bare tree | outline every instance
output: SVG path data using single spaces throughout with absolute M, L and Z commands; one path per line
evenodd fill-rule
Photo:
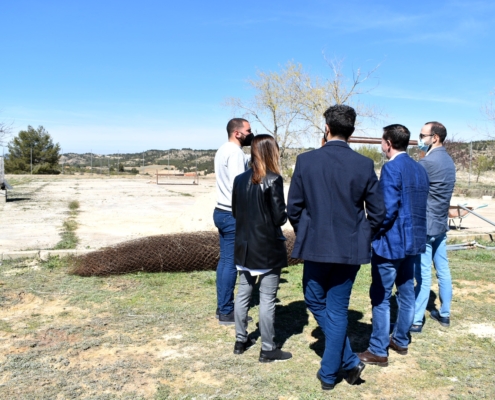
M 0 122 L 0 145 L 4 146 L 4 141 L 6 140 L 10 133 L 10 126 L 2 122 Z
M 495 138 L 495 105 L 493 99 L 494 96 L 495 98 L 495 89 L 494 89 L 491 94 L 492 98 L 483 106 L 482 111 L 487 120 L 493 125 L 493 129 L 488 129 L 488 136 L 491 138 Z
M 448 154 L 450 155 L 454 162 L 456 170 L 457 171 L 461 169 L 468 169 L 470 162 L 470 154 L 469 143 L 468 143 L 461 139 L 458 139 L 455 134 L 448 138 L 444 142 L 444 146 Z
M 228 98 L 225 103 L 236 111 L 240 110 L 244 113 L 244 117 L 261 125 L 268 133 L 272 134 L 279 144 L 283 170 L 288 166 L 287 148 L 302 145 L 306 139 L 321 136 L 324 132 L 323 112 L 330 106 L 336 104 L 347 104 L 354 107 L 360 118 L 376 118 L 381 114 L 375 107 L 363 105 L 360 101 L 359 96 L 373 89 L 364 89 L 363 84 L 370 79 L 378 67 L 368 72 L 354 71 L 352 79 L 347 79 L 344 74 L 342 61 L 328 61 L 332 72 L 330 78 L 326 79 L 311 75 L 303 69 L 301 64 L 290 61 L 278 72 L 268 72 L 258 71 L 255 79 L 248 80 L 249 85 L 255 90 L 255 97 L 249 101 L 245 101 L 238 98 Z
M 359 68 L 353 72 L 352 78 L 347 78 L 343 71 L 343 60 L 337 60 L 327 60 L 327 63 L 330 68 L 331 72 L 330 78 L 326 79 L 316 76 L 315 77 L 305 76 L 305 80 L 301 81 L 297 88 L 299 98 L 301 102 L 300 113 L 301 119 L 307 123 L 310 130 L 315 136 L 320 136 L 324 133 L 325 125 L 322 116 L 324 112 L 330 105 L 339 104 L 346 104 L 354 107 L 358 115 L 357 128 L 361 125 L 364 118 L 375 120 L 382 116 L 382 112 L 375 106 L 365 104 L 361 101 L 360 96 L 373 90 L 374 86 L 370 88 L 365 88 L 364 85 L 373 75 L 379 67 L 379 65 L 369 71 L 364 72 Z
M 299 122 L 301 102 L 294 90 L 300 80 L 304 79 L 305 74 L 300 64 L 289 62 L 278 72 L 269 72 L 257 71 L 257 78 L 248 80 L 249 85 L 256 91 L 253 99 L 247 102 L 237 98 L 230 98 L 225 101 L 226 105 L 230 106 L 235 110 L 242 110 L 246 118 L 260 124 L 266 131 L 272 135 L 279 144 L 282 166 L 286 168 L 286 149 L 297 144 L 301 144 L 301 134 L 305 131 Z

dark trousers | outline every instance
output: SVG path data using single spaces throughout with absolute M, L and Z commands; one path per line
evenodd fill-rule
M 303 288 L 306 305 L 325 334 L 325 350 L 321 362 L 320 375 L 322 380 L 327 383 L 334 384 L 340 367 L 346 370 L 350 370 L 359 364 L 360 360 L 352 350 L 347 336 L 348 314 L 348 308 L 353 284 L 360 267 L 359 265 L 324 263 L 304 261 Z

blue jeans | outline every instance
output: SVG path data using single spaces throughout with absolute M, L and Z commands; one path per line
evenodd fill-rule
M 435 268 L 438 281 L 440 302 L 441 303 L 440 312 L 440 317 L 449 317 L 452 298 L 452 280 L 448 261 L 447 257 L 446 244 L 447 237 L 446 232 L 436 236 L 427 236 L 426 252 L 421 255 L 421 267 L 415 271 L 416 284 L 415 291 L 416 300 L 415 305 L 415 312 L 413 324 L 418 325 L 422 325 L 425 311 L 429 300 L 431 284 L 431 267 L 433 262 Z
M 370 295 L 372 306 L 372 325 L 373 329 L 368 348 L 370 352 L 378 356 L 387 357 L 390 340 L 390 301 L 394 284 L 398 287 L 396 297 L 398 308 L 397 319 L 392 333 L 392 337 L 397 345 L 407 349 L 409 342 L 408 333 L 413 322 L 415 297 L 414 292 L 414 268 L 420 264 L 420 255 L 408 256 L 402 259 L 394 260 L 388 260 L 378 255 L 373 251 L 371 260 L 372 270 L 372 283 L 370 289 Z
M 220 314 L 227 315 L 234 311 L 234 291 L 237 275 L 237 270 L 234 261 L 235 230 L 236 222 L 231 212 L 215 209 L 213 215 L 214 223 L 218 230 L 220 243 L 220 257 L 216 273 L 217 299 L 217 306 Z
M 304 261 L 303 280 L 303 289 L 306 304 L 324 333 L 325 337 L 325 349 L 321 362 L 320 375 L 323 382 L 334 385 L 340 366 L 345 370 L 350 370 L 359 364 L 360 360 L 352 350 L 347 336 L 348 314 L 349 302 L 353 284 L 360 267 L 359 265 L 352 265 Z

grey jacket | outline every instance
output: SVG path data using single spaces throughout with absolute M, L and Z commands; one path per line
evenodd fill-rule
M 427 170 L 430 183 L 427 205 L 427 236 L 435 236 L 444 233 L 448 231 L 448 213 L 451 199 L 456 179 L 456 174 L 454 162 L 444 147 L 433 148 L 423 159 L 418 162 Z

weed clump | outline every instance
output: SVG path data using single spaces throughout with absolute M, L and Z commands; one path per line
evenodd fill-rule
M 68 206 L 71 211 L 74 211 L 79 209 L 80 205 L 79 201 L 75 200 L 74 200 L 70 202 L 69 201 L 69 206 Z
M 61 241 L 57 243 L 53 249 L 57 250 L 60 249 L 75 249 L 79 241 L 78 237 L 76 236 L 75 231 L 77 230 L 78 224 L 75 218 L 77 215 L 80 205 L 77 200 L 74 200 L 69 203 L 68 207 L 70 211 L 70 217 L 63 222 L 62 227 L 61 237 Z

